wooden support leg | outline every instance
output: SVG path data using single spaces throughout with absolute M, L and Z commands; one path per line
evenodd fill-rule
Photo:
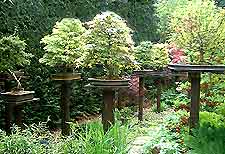
M 114 108 L 113 95 L 113 90 L 110 88 L 104 88 L 103 91 L 103 103 L 102 116 L 102 120 L 104 132 L 107 132 L 111 125 L 114 124 L 114 116 L 113 112 L 114 110 L 113 106 Z
M 138 120 L 141 121 L 143 120 L 143 111 L 144 97 L 144 79 L 145 78 L 141 77 L 139 79 L 139 98 L 138 96 L 139 107 Z
M 191 102 L 190 115 L 190 119 L 189 124 L 190 132 L 191 134 L 191 129 L 197 127 L 199 123 L 199 113 L 200 97 L 200 81 L 201 77 L 200 73 L 189 73 L 189 76 L 191 80 Z
M 161 100 L 160 102 L 161 98 L 161 79 L 157 79 L 157 111 L 159 114 L 161 106 Z
M 71 92 L 70 81 L 65 81 L 67 80 L 63 81 L 62 80 L 61 96 L 61 113 L 62 121 L 61 125 L 62 129 L 62 135 L 69 135 L 70 133 L 70 127 L 68 122 L 70 121 L 70 98 Z
M 23 127 L 23 105 L 24 104 L 15 106 L 15 115 L 16 125 L 21 126 L 19 127 Z
M 13 115 L 14 109 L 14 105 L 15 104 L 11 103 L 6 102 L 5 105 L 5 129 L 8 136 L 11 132 L 11 129 L 10 129 L 12 126 L 14 118 Z

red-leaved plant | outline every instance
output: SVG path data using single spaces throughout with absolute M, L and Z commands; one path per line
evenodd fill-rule
M 187 63 L 187 56 L 185 54 L 184 50 L 177 47 L 175 46 L 177 45 L 173 44 L 169 46 L 168 45 L 168 50 L 170 58 L 171 58 L 171 62 L 174 64 L 178 64 L 183 63 L 183 64 Z

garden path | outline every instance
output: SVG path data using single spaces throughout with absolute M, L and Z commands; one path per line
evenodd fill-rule
M 174 113 L 174 111 L 170 109 L 164 111 L 159 113 L 151 111 L 153 110 L 151 109 L 146 109 L 144 115 L 144 119 L 142 123 L 144 125 L 148 125 L 144 127 L 146 127 L 146 131 L 151 132 L 158 131 L 159 127 L 156 126 L 159 125 L 163 123 L 163 119 L 167 116 Z M 144 154 L 145 152 L 145 144 L 149 142 L 149 141 L 153 139 L 151 136 L 138 136 L 131 144 L 131 148 L 128 153 L 129 154 Z M 159 152 L 155 148 L 154 154 L 158 154 Z M 151 123 L 151 125 L 148 124 Z

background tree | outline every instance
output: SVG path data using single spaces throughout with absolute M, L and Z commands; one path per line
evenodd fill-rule
M 201 64 L 223 64 L 225 63 L 224 59 L 225 55 L 224 45 L 225 39 L 225 11 L 215 5 L 214 1 L 208 0 L 205 1 L 201 0 L 196 0 L 192 1 L 189 1 L 187 7 L 180 9 L 173 13 L 170 24 L 172 31 L 170 38 L 170 42 L 174 42 L 179 47 L 185 49 L 186 54 L 189 58 L 190 63 Z

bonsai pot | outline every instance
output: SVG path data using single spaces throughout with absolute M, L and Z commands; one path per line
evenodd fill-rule
M 160 70 L 162 71 L 158 70 L 145 69 L 143 70 L 135 70 L 133 73 L 138 76 L 146 76 L 161 77 L 165 77 L 169 76 L 169 72 L 166 70 Z
M 10 92 L 2 93 L 0 94 L 4 96 L 6 101 L 9 103 L 14 103 L 18 104 L 16 103 L 21 103 L 29 101 L 32 101 L 34 97 L 34 93 L 36 92 L 33 91 L 21 91 L 17 92 Z
M 98 87 L 108 88 L 106 87 L 111 88 L 109 87 L 113 88 L 116 87 L 114 88 L 119 87 L 128 87 L 129 83 L 129 80 L 128 79 L 124 79 L 118 80 L 120 79 L 114 80 L 98 79 L 94 78 L 90 78 L 87 80 L 91 82 L 89 83 L 93 86 Z

